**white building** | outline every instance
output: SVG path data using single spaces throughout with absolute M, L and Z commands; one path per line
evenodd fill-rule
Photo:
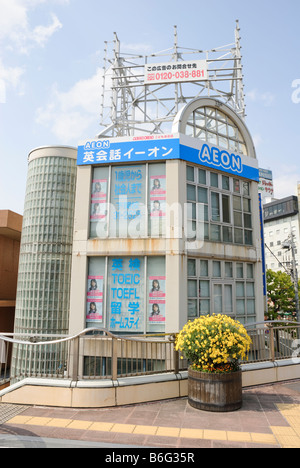
M 75 333 L 87 327 L 104 327 L 113 332 L 134 333 L 159 332 L 177 332 L 189 320 L 203 314 L 221 313 L 233 316 L 245 324 L 263 320 L 262 256 L 258 191 L 258 165 L 251 136 L 242 119 L 228 106 L 215 99 L 197 98 L 184 106 L 174 120 L 172 135 L 147 137 L 88 141 L 79 146 L 71 281 L 70 332 Z
M 284 243 L 291 239 L 292 235 L 296 248 L 296 261 L 299 266 L 300 264 L 300 250 L 299 215 L 298 200 L 296 196 L 291 196 L 286 198 L 274 201 L 264 205 L 264 232 L 266 248 L 266 268 L 275 271 L 290 271 L 292 267 L 292 252 L 284 247 Z
M 111 100 L 105 96 L 107 82 L 103 84 L 103 110 L 107 102 L 111 103 L 108 123 L 101 111 L 103 130 L 99 136 L 79 144 L 77 156 L 75 148 L 59 147 L 38 148 L 30 153 L 19 273 L 16 332 L 25 329 L 34 334 L 51 332 L 75 334 L 86 328 L 105 328 L 116 334 L 177 333 L 188 320 L 203 315 L 216 313 L 227 314 L 246 324 L 262 321 L 264 316 L 263 261 L 261 230 L 262 223 L 258 192 L 259 167 L 251 135 L 244 121 L 245 113 L 239 31 L 237 23 L 234 43 L 204 53 L 198 49 L 188 52 L 178 47 L 176 29 L 174 46 L 167 62 L 161 62 L 161 55 L 126 57 L 121 55 L 119 42 L 116 36 L 112 58 L 107 60 L 103 75 L 104 81 L 110 79 Z M 25 369 L 29 364 L 24 356 L 14 356 L 14 368 Z

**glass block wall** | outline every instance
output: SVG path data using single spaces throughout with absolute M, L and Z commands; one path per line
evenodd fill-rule
M 70 273 L 71 269 L 74 211 L 76 179 L 76 149 L 66 147 L 49 147 L 35 150 L 30 153 L 24 211 L 18 279 L 15 321 L 15 334 L 27 333 L 37 336 L 43 334 L 68 334 L 69 317 Z M 12 368 L 22 368 L 26 364 L 22 362 L 22 354 L 18 348 L 18 360 L 13 354 Z

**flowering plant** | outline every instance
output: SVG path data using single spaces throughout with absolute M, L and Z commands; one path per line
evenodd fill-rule
M 217 373 L 231 372 L 239 370 L 239 360 L 245 358 L 246 354 L 249 350 L 252 342 L 246 330 L 241 323 L 227 316 L 218 314 L 220 315 L 202 316 L 186 324 L 176 338 L 176 350 L 181 352 L 190 362 L 193 370 Z

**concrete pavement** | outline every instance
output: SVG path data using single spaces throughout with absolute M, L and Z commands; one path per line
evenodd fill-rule
M 113 449 L 118 453 L 125 448 L 133 450 L 143 448 L 153 450 L 164 449 L 175 450 L 230 447 L 237 448 L 300 448 L 300 380 L 296 381 L 244 389 L 243 394 L 243 405 L 240 410 L 229 413 L 212 413 L 198 410 L 191 407 L 185 398 L 109 408 L 89 409 L 79 409 L 48 407 L 28 407 L 13 405 L 0 404 L 0 447 L 31 447 L 52 448 L 56 447 L 73 448 L 88 447 L 92 448 Z

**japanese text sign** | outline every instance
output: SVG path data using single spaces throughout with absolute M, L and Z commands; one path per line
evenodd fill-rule
M 197 61 L 184 61 L 163 63 L 149 64 L 145 65 L 144 74 L 144 84 L 168 83 L 185 82 L 207 80 L 208 78 L 207 60 L 199 60 Z
M 164 139 L 159 139 L 123 141 L 121 139 L 117 140 L 103 140 L 89 141 L 78 147 L 78 154 L 77 165 L 91 165 L 95 164 L 146 161 L 173 159 L 179 157 L 179 138 L 166 138 Z

